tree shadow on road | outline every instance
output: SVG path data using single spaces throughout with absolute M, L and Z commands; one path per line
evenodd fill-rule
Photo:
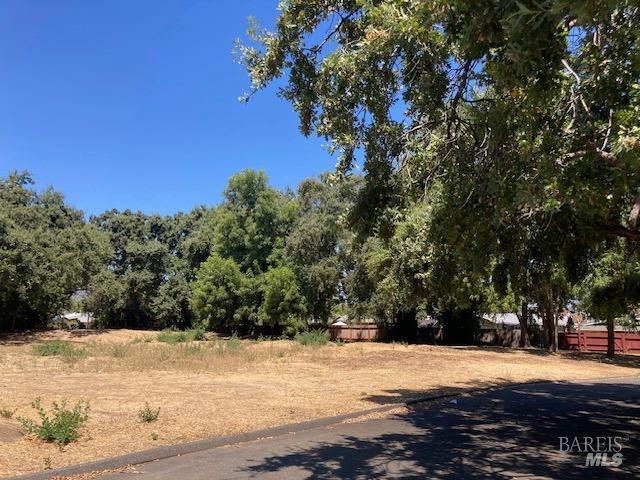
M 278 476 L 294 469 L 311 478 L 416 478 L 439 479 L 464 478 L 476 479 L 495 478 L 639 478 L 640 387 L 631 383 L 601 384 L 539 383 L 501 389 L 478 396 L 460 397 L 455 404 L 446 402 L 426 408 L 417 407 L 394 418 L 344 426 L 337 440 L 329 443 L 312 444 L 248 467 L 248 473 L 257 477 Z M 586 454 L 567 454 L 559 451 L 559 436 L 571 437 L 596 436 L 625 436 L 622 467 L 584 467 Z

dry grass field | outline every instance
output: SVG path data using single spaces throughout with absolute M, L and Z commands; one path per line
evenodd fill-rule
M 606 363 L 601 357 L 564 354 L 548 355 L 542 353 L 483 348 L 462 348 L 393 344 L 362 344 L 303 346 L 291 341 L 266 341 L 258 342 L 220 339 L 172 344 L 157 341 L 158 333 L 122 330 L 99 332 L 51 332 L 0 338 L 0 409 L 16 410 L 13 419 L 0 419 L 0 477 L 87 461 L 167 444 L 252 430 L 364 409 L 422 395 L 431 391 L 494 385 L 509 382 L 539 380 L 570 380 L 638 374 L 639 363 L 632 359 L 616 364 Z M 82 428 L 80 440 L 61 449 L 29 437 L 15 435 L 20 423 L 14 417 L 36 417 L 30 403 L 38 396 L 47 409 L 53 400 L 68 399 L 71 404 L 79 400 L 88 400 L 91 408 L 89 422 Z M 36 346 L 52 340 L 61 340 L 68 349 L 62 355 L 40 356 Z M 158 419 L 150 423 L 142 423 L 137 415 L 146 402 L 161 409 Z

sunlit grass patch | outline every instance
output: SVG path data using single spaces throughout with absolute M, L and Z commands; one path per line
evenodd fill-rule
M 78 347 L 68 342 L 57 340 L 52 340 L 46 341 L 37 344 L 32 347 L 32 351 L 35 355 L 42 356 L 54 356 L 58 357 L 64 361 L 72 362 L 84 357 L 87 355 L 87 351 L 83 348 Z
M 163 331 L 158 334 L 157 339 L 159 342 L 172 344 L 189 342 L 196 341 L 201 341 L 205 339 L 204 330 L 199 328 L 189 330 L 181 331 L 175 331 L 167 330 Z

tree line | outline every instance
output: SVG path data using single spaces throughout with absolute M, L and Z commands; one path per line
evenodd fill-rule
M 295 192 L 272 189 L 264 172 L 246 170 L 230 177 L 222 203 L 213 207 L 198 206 L 189 212 L 163 216 L 138 212 L 110 210 L 85 220 L 81 212 L 67 205 L 62 194 L 50 189 L 38 192 L 29 173 L 13 173 L 0 181 L 0 326 L 2 330 L 44 328 L 55 315 L 71 308 L 92 312 L 100 328 L 191 328 L 196 326 L 215 331 L 293 335 L 307 328 L 310 323 L 325 325 L 338 314 L 372 318 L 393 328 L 407 340 L 416 340 L 418 318 L 431 315 L 460 340 L 474 342 L 479 314 L 516 311 L 524 321 L 524 333 L 531 329 L 530 315 L 540 308 L 520 310 L 523 301 L 510 286 L 501 291 L 494 277 L 473 278 L 451 249 L 436 249 L 423 222 L 430 209 L 424 205 L 392 220 L 385 230 L 365 235 L 360 228 L 362 201 L 368 193 L 362 176 L 326 174 L 302 181 Z M 628 287 L 616 285 L 610 272 L 628 264 L 624 249 L 611 248 L 584 281 L 572 285 L 565 272 L 558 270 L 551 284 L 539 279 L 530 284 L 531 291 L 563 285 L 567 292 L 551 306 L 553 315 L 559 314 L 569 298 L 582 299 L 583 305 L 604 318 L 623 318 L 634 310 L 611 291 Z M 70 305 L 73 291 L 85 289 L 89 295 L 76 305 Z
M 607 322 L 611 355 L 615 322 L 634 322 L 640 299 L 640 27 L 640 11 L 632 2 L 494 1 L 425 2 L 420 0 L 291 0 L 282 5 L 273 33 L 252 22 L 247 43 L 237 46 L 253 86 L 246 99 L 279 78 L 285 77 L 280 93 L 298 112 L 302 134 L 325 137 L 339 157 L 336 173 L 302 182 L 296 192 L 277 192 L 259 172 L 243 172 L 230 179 L 222 205 L 167 217 L 112 211 L 86 221 L 54 192 L 36 194 L 14 175 L 3 181 L 0 225 L 2 261 L 2 326 L 30 326 L 62 306 L 64 294 L 88 281 L 91 306 L 105 325 L 146 327 L 185 326 L 199 322 L 220 329 L 263 327 L 292 332 L 312 321 L 324 322 L 340 308 L 414 331 L 416 319 L 427 314 L 456 329 L 486 311 L 514 311 L 520 315 L 523 347 L 527 345 L 527 326 L 533 309 L 542 319 L 545 345 L 557 349 L 557 322 L 567 304 L 578 300 L 582 309 Z M 362 176 L 352 173 L 356 164 L 362 165 Z
M 13 173 L 0 181 L 0 329 L 7 330 L 44 327 L 54 315 L 73 307 L 92 312 L 99 326 L 113 328 L 186 328 L 198 325 L 211 330 L 251 332 L 260 326 L 268 332 L 293 334 L 307 327 L 309 321 L 326 323 L 334 311 L 346 303 L 353 236 L 346 227 L 346 218 L 361 182 L 356 176 L 337 181 L 329 174 L 303 181 L 295 192 L 272 189 L 264 172 L 246 170 L 231 177 L 224 192 L 224 201 L 216 207 L 198 207 L 187 213 L 163 216 L 138 212 L 111 210 L 85 220 L 83 214 L 66 203 L 62 194 L 50 189 L 38 193 L 29 173 Z M 78 305 L 70 305 L 72 292 L 85 289 L 89 295 Z

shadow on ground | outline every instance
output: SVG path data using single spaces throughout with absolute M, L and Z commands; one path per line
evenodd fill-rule
M 246 471 L 248 475 L 260 477 L 264 475 L 277 476 L 293 469 L 312 478 L 422 478 L 439 479 L 462 478 L 470 479 L 503 478 L 639 478 L 640 386 L 620 379 L 619 383 L 540 383 L 500 389 L 483 394 L 459 398 L 456 404 L 447 402 L 427 408 L 416 407 L 407 413 L 395 416 L 384 434 L 383 423 L 371 430 L 371 434 L 341 435 L 336 442 L 317 444 L 307 449 L 296 449 L 249 466 Z M 619 468 L 601 466 L 585 467 L 585 454 L 559 452 L 559 441 L 560 437 L 611 436 L 623 437 L 623 465 Z M 395 391 L 397 395 L 410 396 L 415 392 Z M 389 420 L 375 420 L 367 424 L 373 426 Z
M 459 350 L 480 350 L 506 354 L 521 353 L 539 357 L 560 356 L 565 359 L 579 361 L 594 361 L 607 364 L 635 368 L 640 368 L 640 355 L 622 354 L 618 354 L 613 358 L 608 358 L 605 354 L 597 353 L 573 351 L 562 350 L 557 353 L 550 352 L 544 349 L 530 348 L 517 348 L 493 346 L 486 346 L 451 346 L 447 347 Z
M 0 333 L 0 345 L 10 345 L 17 346 L 41 342 L 47 340 L 47 335 L 52 335 L 60 331 L 52 330 L 27 330 L 29 331 L 15 332 L 8 332 Z M 69 334 L 71 342 L 75 338 L 94 337 L 98 337 L 114 330 L 107 329 L 78 329 L 74 330 L 64 330 L 64 332 Z

